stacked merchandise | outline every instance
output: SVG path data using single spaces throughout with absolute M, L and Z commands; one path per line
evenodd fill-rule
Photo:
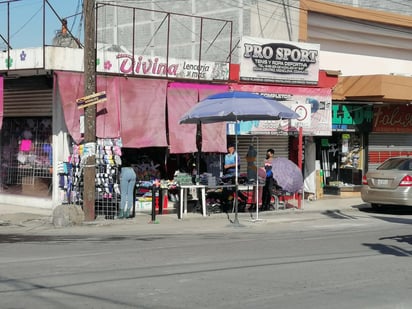
M 57 173 L 59 176 L 59 187 L 61 194 L 60 199 L 63 205 L 64 204 L 71 204 L 73 200 L 74 202 L 76 199 L 75 193 L 72 189 L 73 173 L 73 168 L 71 163 L 69 162 L 59 162 L 57 168 Z
M 177 184 L 178 185 L 193 185 L 192 176 L 187 173 L 178 173 L 174 175 L 174 180 Z
M 136 185 L 136 200 L 135 204 L 136 211 L 151 211 L 152 207 L 152 189 L 153 183 L 150 181 L 139 181 Z
M 168 213 L 168 205 L 169 197 L 168 199 L 169 189 L 169 183 L 166 179 L 159 182 L 159 179 L 154 181 L 138 181 L 136 185 L 136 195 L 135 207 L 136 211 L 143 212 L 151 212 L 153 205 L 152 205 L 154 197 L 155 201 L 155 208 L 160 214 L 160 205 L 162 208 L 162 213 Z M 155 194 L 153 197 L 153 193 Z
M 210 173 L 202 173 L 204 174 L 200 175 L 200 184 L 207 186 L 212 187 L 217 185 L 217 178 Z
M 120 201 L 119 176 L 119 172 L 121 164 L 121 141 L 118 139 L 98 139 L 97 144 L 91 143 L 73 146 L 73 153 L 71 157 L 71 163 L 73 167 L 73 174 L 72 187 L 73 187 L 72 202 L 76 204 L 82 204 L 83 200 L 83 191 L 84 187 L 83 178 L 83 173 L 87 157 L 91 155 L 95 155 L 96 161 L 96 174 L 95 183 L 96 187 L 95 198 L 95 212 L 96 216 L 105 216 L 106 219 L 113 219 L 117 214 Z

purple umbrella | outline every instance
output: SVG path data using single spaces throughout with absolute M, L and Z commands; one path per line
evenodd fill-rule
M 286 158 L 279 157 L 272 160 L 272 167 L 273 177 L 277 182 L 278 185 L 284 190 L 291 193 L 295 193 L 303 188 L 303 178 L 302 173 L 298 166 L 292 161 Z

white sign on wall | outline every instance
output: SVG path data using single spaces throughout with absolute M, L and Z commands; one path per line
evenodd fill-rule
M 260 38 L 248 37 L 242 37 L 241 47 L 242 53 L 240 63 L 240 80 L 247 81 L 271 82 L 293 84 L 309 84 L 316 85 L 318 81 L 320 44 L 314 44 L 295 42 L 277 41 Z
M 168 58 L 144 55 L 133 55 L 127 52 L 115 52 L 99 50 L 96 55 L 96 72 L 101 73 L 109 73 L 153 77 L 166 77 L 192 80 L 213 81 L 227 81 L 229 78 L 229 63 L 223 62 L 204 61 L 200 62 L 195 59 L 186 59 Z M 44 68 L 47 70 L 61 70 L 82 72 L 84 65 L 84 50 L 79 48 L 72 48 L 48 46 L 44 48 L 33 48 L 10 50 L 10 53 L 0 53 L 0 70 L 15 70 Z
M 304 128 L 310 128 L 311 126 L 311 106 L 310 104 L 302 103 L 298 103 L 288 106 L 293 110 L 298 114 L 299 114 L 299 118 L 291 120 L 291 126 L 297 128 L 301 127 Z

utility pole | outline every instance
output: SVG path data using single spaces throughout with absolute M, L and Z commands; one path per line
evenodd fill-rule
M 84 95 L 87 96 L 96 93 L 96 60 L 95 37 L 96 30 L 95 15 L 95 0 L 84 0 L 83 9 L 85 22 L 84 27 L 85 42 L 84 49 Z M 93 155 L 88 155 L 84 167 L 84 179 L 83 208 L 86 221 L 95 221 L 95 177 L 96 173 L 95 166 L 95 156 L 93 151 Z M 85 106 L 84 125 L 85 130 L 84 135 L 84 144 L 95 145 L 96 141 L 96 104 L 86 107 Z

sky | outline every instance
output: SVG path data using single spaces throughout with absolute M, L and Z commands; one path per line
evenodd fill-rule
M 19 0 L 17 1 L 9 0 L 10 14 L 9 23 L 10 21 L 10 27 L 8 27 L 7 20 L 8 13 L 7 6 L 8 8 L 7 0 L 0 0 L 0 49 L 4 49 L 6 45 L 1 37 L 7 40 L 9 28 L 10 42 L 10 47 L 15 48 L 40 47 L 43 42 L 43 28 L 45 32 L 46 45 L 50 45 L 54 36 L 61 28 L 61 23 L 50 7 L 51 6 L 61 18 L 67 18 L 68 23 L 68 27 L 75 37 L 83 38 L 84 25 L 81 13 L 83 0 L 48 0 L 49 6 L 46 2 L 45 11 L 45 27 L 43 27 L 43 0 Z

